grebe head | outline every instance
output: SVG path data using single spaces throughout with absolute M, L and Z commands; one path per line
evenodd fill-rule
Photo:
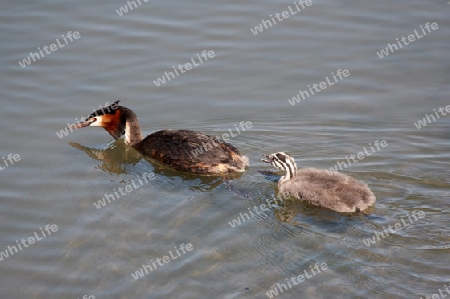
M 88 116 L 85 121 L 72 126 L 69 128 L 76 128 L 76 129 L 89 126 L 96 126 L 103 127 L 110 135 L 116 139 L 118 139 L 125 133 L 125 129 L 126 121 L 124 113 L 122 113 L 123 107 L 118 105 L 120 99 L 112 104 L 104 108 L 99 109 Z
M 263 162 L 270 163 L 276 168 L 286 171 L 286 177 L 284 178 L 291 178 L 295 175 L 297 170 L 297 166 L 293 157 L 290 156 L 284 152 L 278 152 L 267 156 L 267 154 L 265 159 L 261 159 Z

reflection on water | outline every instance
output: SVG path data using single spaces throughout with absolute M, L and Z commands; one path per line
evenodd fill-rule
M 97 167 L 103 171 L 115 174 L 119 174 L 128 173 L 125 169 L 129 166 L 135 165 L 142 159 L 142 155 L 134 149 L 126 145 L 122 138 L 121 140 L 116 141 L 110 146 L 104 149 L 90 148 L 74 142 L 68 142 L 71 146 L 82 151 L 92 158 L 102 162 Z
M 113 174 L 123 174 L 130 173 L 130 170 L 133 171 L 133 167 L 142 160 L 151 163 L 154 172 L 159 175 L 163 175 L 167 177 L 180 177 L 184 180 L 195 180 L 200 179 L 205 184 L 215 186 L 211 189 L 207 189 L 210 191 L 216 187 L 220 182 L 220 178 L 228 180 L 239 178 L 243 173 L 231 173 L 224 176 L 220 175 L 198 175 L 176 171 L 165 165 L 149 157 L 144 156 L 136 150 L 125 143 L 123 139 L 120 139 L 115 141 L 104 149 L 91 148 L 72 142 L 68 142 L 71 146 L 82 151 L 92 158 L 102 162 L 97 167 L 103 171 Z

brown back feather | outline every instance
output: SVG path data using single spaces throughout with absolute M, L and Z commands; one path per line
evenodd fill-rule
M 230 167 L 234 167 L 238 169 L 245 169 L 245 164 L 240 153 L 235 147 L 230 144 L 224 142 L 220 142 L 217 138 L 202 133 L 189 130 L 163 130 L 154 133 L 146 137 L 143 142 L 136 146 L 138 150 L 156 160 L 168 165 L 177 170 L 200 173 L 209 173 L 226 172 L 230 171 Z M 205 145 L 208 150 L 205 152 Z

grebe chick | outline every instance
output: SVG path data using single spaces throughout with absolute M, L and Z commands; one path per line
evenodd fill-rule
M 176 170 L 193 173 L 202 174 L 224 174 L 232 172 L 243 172 L 248 164 L 248 158 L 242 155 L 235 147 L 216 138 L 202 133 L 189 130 L 162 130 L 149 135 L 144 139 L 142 135 L 139 123 L 136 114 L 131 110 L 125 107 L 118 105 L 119 100 L 109 106 L 98 110 L 93 113 L 84 121 L 70 127 L 72 128 L 80 128 L 90 126 L 98 126 L 102 127 L 113 137 L 117 140 L 123 135 L 125 135 L 125 143 L 136 149 L 142 154 L 160 162 Z
M 283 152 L 279 152 L 267 156 L 262 161 L 270 163 L 278 169 L 286 171 L 286 175 L 281 177 L 278 183 L 279 193 L 287 194 L 296 198 L 314 205 L 324 207 L 339 212 L 354 212 L 363 211 L 367 208 L 375 203 L 376 199 L 374 195 L 365 183 L 360 182 L 345 174 L 316 168 L 306 168 L 298 170 L 294 159 L 290 156 Z

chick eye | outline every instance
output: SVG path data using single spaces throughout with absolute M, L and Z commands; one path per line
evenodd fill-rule
M 277 159 L 283 161 L 281 162 L 286 162 L 285 157 L 285 156 L 281 154 L 277 154 L 276 157 Z

